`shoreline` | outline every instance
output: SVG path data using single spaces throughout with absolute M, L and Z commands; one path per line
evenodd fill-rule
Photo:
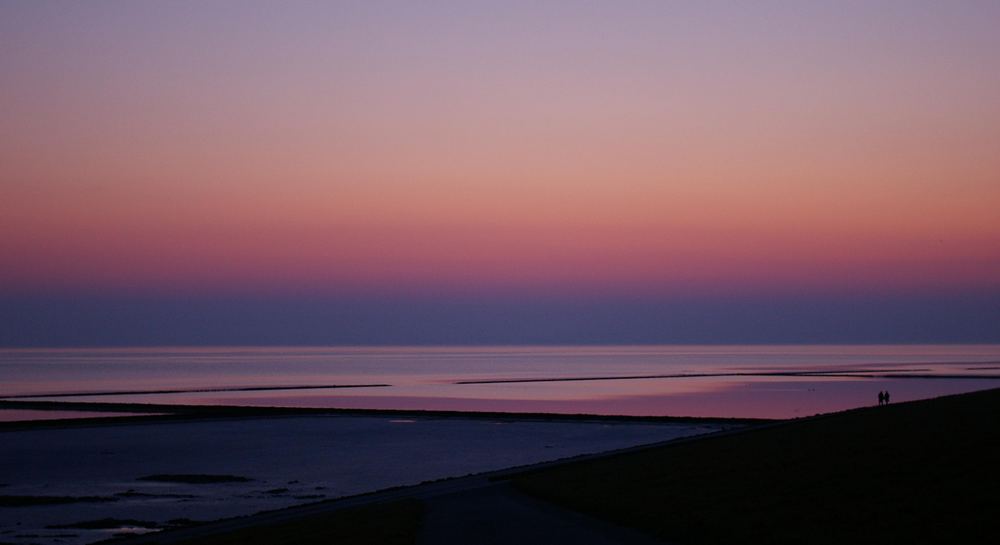
M 368 409 L 186 405 L 93 402 L 27 401 L 3 399 L 0 403 L 0 410 L 11 409 L 54 411 L 79 411 L 125 413 L 150 413 L 131 416 L 120 416 L 0 422 L 0 432 L 39 429 L 50 429 L 200 421 L 226 419 L 267 418 L 307 416 L 349 416 L 518 421 L 573 422 L 713 424 L 745 426 L 782 421 L 777 419 L 674 416 L 645 416 L 524 412 L 425 410 Z

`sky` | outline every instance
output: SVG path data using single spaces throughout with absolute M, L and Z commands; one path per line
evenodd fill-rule
M 0 346 L 208 344 L 329 344 L 767 342 L 1000 342 L 1000 14 L 998 2 L 666 2 L 654 1 L 356 2 L 70 2 L 5 0 L 0 9 Z

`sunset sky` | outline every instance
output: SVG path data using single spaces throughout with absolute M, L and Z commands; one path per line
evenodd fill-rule
M 515 2 L 362 2 L 2 2 L 0 13 L 0 345 L 301 343 L 654 342 L 1000 342 L 1000 2 Z

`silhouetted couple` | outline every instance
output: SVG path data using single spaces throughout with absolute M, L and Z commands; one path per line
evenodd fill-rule
M 890 395 L 888 391 L 880 391 L 878 394 L 878 400 L 879 406 L 888 405 L 890 400 Z

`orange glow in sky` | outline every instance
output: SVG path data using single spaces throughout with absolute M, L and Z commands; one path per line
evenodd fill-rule
M 230 4 L 62 5 L 13 2 L 0 7 L 0 62 L 4 113 L 0 136 L 0 289 L 10 292 L 61 289 L 216 290 L 349 292 L 539 290 L 674 293 L 690 290 L 940 290 L 1000 287 L 1000 8 L 991 4 L 875 3 L 729 6 L 630 3 L 587 6 L 568 3 L 429 4 L 381 9 L 365 4 L 240 6 Z

